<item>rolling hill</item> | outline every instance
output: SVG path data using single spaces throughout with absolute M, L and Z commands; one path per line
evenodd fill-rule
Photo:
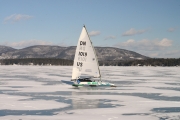
M 75 46 L 65 47 L 58 46 L 42 45 L 38 45 L 36 46 L 32 46 L 21 49 L 15 49 L 10 47 L 4 46 L 0 46 L 0 59 L 11 59 L 28 58 L 57 58 L 73 60 L 74 58 L 75 51 L 76 47 Z M 95 50 L 99 61 L 103 61 L 120 60 L 138 60 L 136 59 L 143 60 L 149 58 L 149 57 L 144 56 L 135 52 L 117 48 L 111 47 L 95 47 Z

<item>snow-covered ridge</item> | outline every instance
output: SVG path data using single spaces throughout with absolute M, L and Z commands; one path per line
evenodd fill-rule
M 0 59 L 5 59 L 14 58 L 12 59 L 21 58 L 57 58 L 68 59 L 73 60 L 74 58 L 75 51 L 76 47 L 75 46 L 65 47 L 58 46 L 42 45 L 38 45 L 36 46 L 32 46 L 21 49 L 15 49 L 10 47 L 4 46 L 0 46 Z M 96 53 L 99 61 L 114 60 L 123 60 L 142 59 L 147 59 L 148 57 L 141 55 L 135 52 L 117 48 L 109 47 L 95 47 Z

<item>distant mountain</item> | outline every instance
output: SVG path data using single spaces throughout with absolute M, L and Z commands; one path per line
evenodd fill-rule
M 11 47 L 5 46 L 1 46 L 0 44 L 0 54 L 12 51 L 17 50 Z
M 76 46 L 64 47 L 59 46 L 41 45 L 36 45 L 38 46 L 33 46 L 21 49 L 15 49 L 10 47 L 4 46 L 0 46 L 0 59 L 7 59 L 14 58 L 12 59 L 21 58 L 59 58 L 73 60 L 74 58 Z M 148 57 L 141 55 L 135 52 L 117 48 L 109 47 L 95 47 L 95 50 L 99 61 L 118 60 L 125 60 L 142 59 L 147 59 Z

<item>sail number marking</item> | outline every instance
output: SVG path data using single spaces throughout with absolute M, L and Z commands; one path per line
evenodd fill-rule
M 82 56 L 78 57 L 78 61 L 86 61 L 86 57 L 80 57 Z
M 81 61 L 86 61 L 87 53 L 88 52 L 79 52 L 78 57 L 79 55 L 78 60 Z M 85 51 L 86 41 L 80 41 L 79 51 L 80 50 L 81 50 Z M 77 62 L 77 66 L 80 72 L 82 69 L 81 67 L 83 66 L 83 62 Z
M 85 51 L 86 43 L 86 41 L 80 41 L 79 51 L 80 50 L 81 50 Z
M 84 45 L 85 46 L 86 45 L 86 41 L 80 41 L 80 45 Z
M 86 57 L 87 56 L 87 52 L 79 52 L 79 56 L 85 56 Z
M 77 62 L 77 66 L 82 67 L 83 66 L 83 62 Z

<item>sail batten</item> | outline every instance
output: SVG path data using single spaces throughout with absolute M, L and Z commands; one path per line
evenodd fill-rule
M 96 77 L 96 78 L 101 77 L 101 74 L 100 74 L 98 62 L 95 51 L 87 31 L 85 27 L 85 25 L 83 28 L 80 36 L 78 42 L 76 49 L 76 51 L 74 59 L 74 63 L 72 73 L 72 79 L 77 79 L 81 76 L 84 75 Z

